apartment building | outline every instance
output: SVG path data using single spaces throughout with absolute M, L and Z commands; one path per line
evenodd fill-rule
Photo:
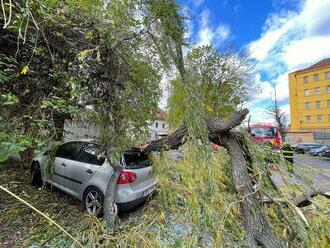
M 321 61 L 307 68 L 296 71 L 289 74 L 289 89 L 290 101 L 291 123 L 291 127 L 288 133 L 288 138 L 296 140 L 291 143 L 308 142 L 317 142 L 319 137 L 325 137 L 321 140 L 321 143 L 330 144 L 330 58 Z
M 328 131 L 330 132 L 330 58 L 321 61 L 307 68 L 293 72 L 289 74 L 290 112 L 291 110 L 291 130 L 302 130 L 319 132 Z

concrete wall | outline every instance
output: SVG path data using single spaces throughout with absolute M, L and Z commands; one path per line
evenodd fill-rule
M 314 143 L 314 136 L 312 132 L 287 132 L 286 137 L 286 142 L 292 145 L 299 143 Z
M 330 132 L 305 132 L 301 131 L 303 132 L 288 132 L 286 136 L 286 142 L 287 142 L 292 145 L 299 143 L 317 143 L 326 145 L 330 145 Z
M 316 132 L 315 131 L 314 136 L 315 143 L 321 143 L 319 144 L 329 145 L 330 147 L 330 132 Z
M 77 121 L 66 120 L 64 126 L 65 133 L 64 136 L 64 141 L 76 140 L 83 139 L 93 139 L 97 137 L 98 133 L 96 126 L 86 121 L 81 121 L 75 120 Z
M 98 135 L 98 129 L 92 124 L 86 121 L 80 121 L 76 120 L 72 121 L 70 120 L 66 120 L 65 123 L 64 128 L 65 132 L 64 137 L 64 141 L 74 140 L 85 139 L 93 139 L 97 137 Z M 168 124 L 163 120 L 155 120 L 151 123 L 149 127 L 150 131 L 150 139 L 157 139 L 168 134 Z

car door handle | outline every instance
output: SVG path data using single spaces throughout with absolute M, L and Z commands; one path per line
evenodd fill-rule
M 67 166 L 64 162 L 60 165 L 64 167 Z
M 86 173 L 93 174 L 93 171 L 90 169 L 89 169 L 85 171 L 88 172 Z

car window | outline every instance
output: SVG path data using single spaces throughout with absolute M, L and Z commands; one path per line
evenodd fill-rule
M 105 157 L 98 153 L 99 146 L 95 144 L 89 143 L 83 143 L 77 159 L 78 161 L 91 164 L 97 165 L 101 165 L 104 163 L 105 159 Z
M 276 129 L 274 128 L 252 128 L 251 131 L 252 136 L 267 138 L 272 138 L 276 137 Z
M 140 168 L 146 167 L 151 165 L 151 162 L 147 154 L 143 152 L 139 152 L 134 150 L 127 150 L 123 152 L 123 157 L 126 167 L 130 168 L 137 167 L 142 167 Z
M 56 152 L 56 157 L 59 157 L 72 160 L 76 160 L 77 158 L 77 153 L 79 149 L 80 146 L 78 142 L 68 142 L 70 143 L 66 143 L 58 147 L 57 151 Z

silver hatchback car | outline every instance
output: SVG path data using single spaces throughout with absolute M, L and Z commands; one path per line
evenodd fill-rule
M 47 151 L 32 161 L 31 168 L 31 183 L 36 186 L 41 186 L 43 182 L 48 183 L 76 198 L 84 202 L 87 211 L 92 214 L 101 214 L 108 181 L 113 172 L 113 170 L 106 158 L 97 154 L 99 146 L 91 141 L 79 140 L 65 143 L 59 146 L 56 151 L 53 170 L 50 177 L 45 177 L 45 166 L 47 155 Z M 145 153 L 133 149 L 125 151 L 122 156 L 122 164 L 124 168 L 117 182 L 117 188 L 115 200 L 120 211 L 127 211 L 132 209 L 145 201 L 155 190 L 158 184 L 152 173 L 152 164 Z

